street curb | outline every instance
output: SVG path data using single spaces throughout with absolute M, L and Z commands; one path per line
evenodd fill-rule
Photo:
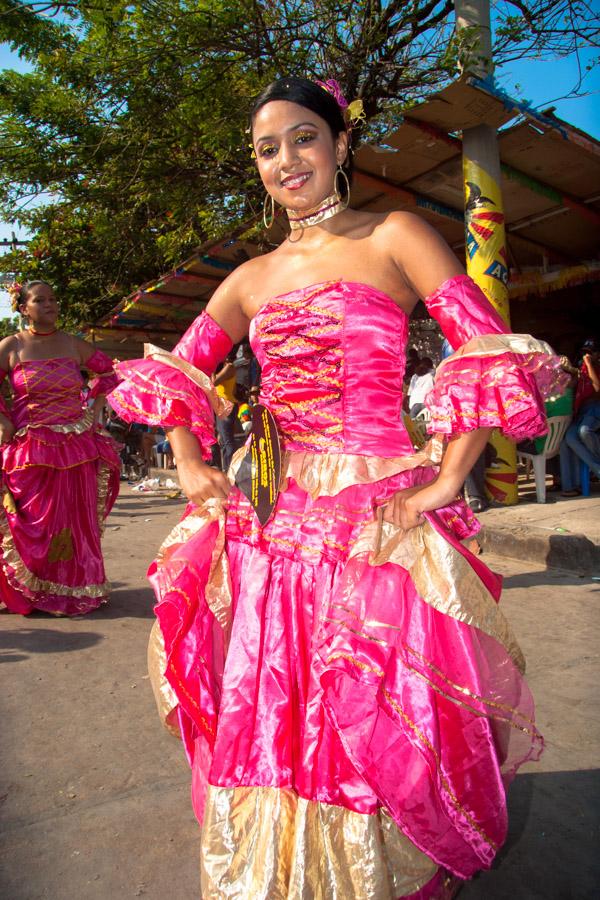
M 525 526 L 504 526 L 484 525 L 477 538 L 484 552 L 544 565 L 548 567 L 566 570 L 578 574 L 587 574 L 600 573 L 600 545 L 595 544 L 582 534 L 549 534 L 546 530 L 529 525 Z

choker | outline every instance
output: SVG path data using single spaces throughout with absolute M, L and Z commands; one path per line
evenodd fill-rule
M 290 227 L 292 231 L 298 230 L 316 225 L 336 215 L 347 208 L 347 202 L 341 198 L 336 191 L 320 203 L 317 207 L 297 213 L 286 210 L 288 216 Z
M 49 336 L 57 333 L 58 329 L 59 328 L 55 328 L 48 332 L 39 331 L 29 325 L 28 332 L 36 336 Z

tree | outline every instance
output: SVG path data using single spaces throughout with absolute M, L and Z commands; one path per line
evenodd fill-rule
M 247 129 L 249 102 L 270 79 L 286 72 L 338 78 L 349 97 L 362 96 L 368 121 L 362 137 L 377 137 L 398 123 L 402 111 L 455 76 L 459 44 L 453 30 L 453 0 L 232 0 L 145 0 L 128 4 L 119 0 L 70 0 L 63 2 L 0 0 L 0 39 L 8 42 L 33 66 L 29 75 L 7 71 L 0 76 L 0 214 L 27 227 L 35 235 L 26 250 L 4 255 L 0 266 L 51 281 L 62 295 L 67 325 L 93 320 L 131 290 L 177 262 L 201 242 L 230 230 L 259 212 L 261 192 L 250 156 Z M 505 1 L 497 8 L 496 61 L 523 56 L 574 52 L 577 45 L 596 42 L 599 29 L 588 4 L 561 0 Z

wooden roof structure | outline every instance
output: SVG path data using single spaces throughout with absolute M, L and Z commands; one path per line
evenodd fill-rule
M 508 256 L 511 273 L 510 294 L 521 297 L 557 286 L 600 278 L 600 142 L 553 116 L 550 110 L 542 116 L 499 91 L 493 81 L 466 77 L 458 80 L 410 111 L 399 128 L 377 146 L 362 144 L 356 152 L 351 204 L 354 208 L 380 212 L 407 208 L 422 216 L 439 231 L 460 258 L 464 260 L 464 229 L 461 131 L 484 123 L 498 129 Z M 140 344 L 146 341 L 172 346 L 191 321 L 202 311 L 219 282 L 240 263 L 263 252 L 257 241 L 246 237 L 256 223 L 252 221 L 220 241 L 203 244 L 191 257 L 156 281 L 143 285 L 90 328 L 89 336 L 116 356 L 140 355 Z M 270 241 L 276 243 L 288 232 L 281 216 L 269 233 Z

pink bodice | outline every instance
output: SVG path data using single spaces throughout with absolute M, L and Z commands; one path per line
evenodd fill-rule
M 274 413 L 287 450 L 393 457 L 413 453 L 412 444 L 402 424 L 402 389 L 408 326 L 407 316 L 388 296 L 370 286 L 360 283 L 336 281 L 314 285 L 273 298 L 262 307 L 252 323 L 251 344 L 262 369 L 261 400 Z
M 82 381 L 79 362 L 74 359 L 65 357 L 42 360 L 31 360 L 17 364 L 10 374 L 13 395 L 12 418 L 17 429 L 30 425 L 53 425 L 75 421 L 80 418 L 83 412 Z

